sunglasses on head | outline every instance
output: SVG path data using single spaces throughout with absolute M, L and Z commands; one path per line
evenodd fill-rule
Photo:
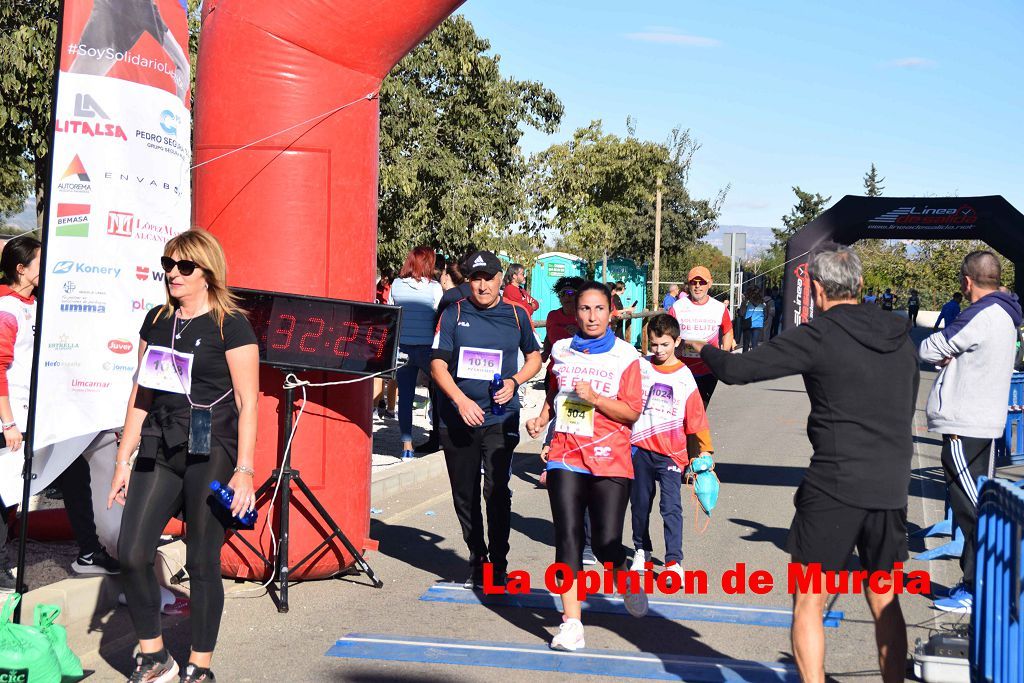
M 696 277 L 688 281 L 690 285 L 701 286 L 708 284 L 704 279 L 699 277 Z
M 176 261 L 167 255 L 160 258 L 161 266 L 165 273 L 170 273 L 176 267 L 181 275 L 186 277 L 192 275 L 195 270 L 200 267 L 193 261 L 184 259 Z

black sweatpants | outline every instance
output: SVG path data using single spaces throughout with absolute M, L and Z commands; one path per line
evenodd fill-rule
M 582 571 L 582 555 L 584 544 L 583 520 L 585 511 L 589 511 L 591 523 L 591 547 L 600 564 L 611 563 L 613 567 L 621 567 L 625 562 L 627 553 L 622 541 L 626 508 L 630 498 L 631 479 L 621 477 L 603 477 L 573 472 L 563 469 L 548 469 L 547 486 L 555 530 L 556 548 L 556 562 L 564 563 L 577 572 Z
M 511 492 L 509 486 L 513 454 L 520 441 L 518 410 L 507 413 L 503 422 L 474 428 L 457 428 L 441 427 L 440 436 L 453 496 L 454 506 L 470 555 L 470 561 L 475 564 L 489 560 L 497 569 L 506 570 L 509 547 L 511 508 Z M 481 465 L 484 469 L 482 494 L 486 503 L 488 543 L 484 538 L 484 525 L 481 504 Z
M 977 481 L 978 477 L 988 474 L 993 441 L 989 439 L 943 435 L 943 445 L 941 453 L 941 460 L 949 492 L 950 503 L 954 514 L 954 522 L 964 533 L 964 545 L 960 560 L 964 583 L 968 589 L 973 589 L 976 559 L 976 539 L 978 494 Z
M 63 495 L 64 503 L 80 554 L 84 556 L 102 549 L 96 530 L 91 487 L 91 468 L 85 457 L 80 454 L 55 481 Z
M 161 635 L 161 600 L 159 586 L 153 571 L 156 551 L 161 533 L 169 520 L 183 510 L 186 527 L 186 567 L 190 584 L 192 649 L 198 652 L 214 651 L 223 610 L 224 594 L 221 578 L 220 553 L 231 514 L 212 499 L 209 485 L 214 479 L 226 484 L 232 475 L 237 456 L 214 444 L 209 457 L 188 454 L 184 443 L 169 452 L 162 445 L 156 449 L 156 458 L 138 458 L 130 479 L 118 545 L 122 585 L 138 639 L 152 639 Z

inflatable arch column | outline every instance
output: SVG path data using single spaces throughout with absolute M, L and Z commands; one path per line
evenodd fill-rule
M 194 224 L 211 230 L 226 248 L 231 286 L 368 301 L 373 299 L 376 258 L 379 109 L 375 94 L 389 70 L 463 1 L 459 0 L 249 0 L 242 2 L 206 0 L 198 70 L 195 118 Z M 352 386 L 308 390 L 308 402 L 293 448 L 292 462 L 356 547 L 368 547 L 371 431 L 371 390 L 368 382 Z M 263 366 L 256 463 L 258 484 L 276 465 L 286 434 L 282 434 L 283 376 L 277 371 Z M 289 561 L 293 564 L 307 555 L 329 532 L 300 493 L 292 510 Z M 221 560 L 226 576 L 265 578 L 269 572 L 235 537 L 226 544 Z M 293 575 L 293 579 L 328 577 L 353 562 L 337 541 Z M 266 553 L 271 543 L 262 519 L 268 513 L 264 505 L 257 528 L 246 537 Z M 312 382 L 339 377 L 303 373 Z

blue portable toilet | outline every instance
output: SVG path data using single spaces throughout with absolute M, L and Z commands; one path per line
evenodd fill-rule
M 587 262 L 578 256 L 562 252 L 550 252 L 539 255 L 536 260 L 532 269 L 528 285 L 531 295 L 539 302 L 540 306 L 533 316 L 533 321 L 544 321 L 550 311 L 560 307 L 560 303 L 552 288 L 559 278 L 566 276 L 574 276 L 587 277 Z M 538 335 L 542 341 L 546 335 L 546 329 L 542 327 L 537 329 Z
M 635 312 L 646 310 L 648 301 L 648 278 L 646 266 L 638 266 L 630 259 L 623 257 L 613 257 L 608 259 L 608 271 L 609 275 L 607 279 L 609 286 L 613 286 L 614 282 L 621 280 L 625 285 L 625 290 L 621 297 L 624 307 L 628 309 L 632 307 Z M 634 319 L 623 324 L 627 326 L 628 334 L 626 340 L 635 345 L 639 344 L 642 324 L 642 320 Z M 596 265 L 595 280 L 601 282 L 605 281 L 603 274 L 603 261 L 599 260 Z

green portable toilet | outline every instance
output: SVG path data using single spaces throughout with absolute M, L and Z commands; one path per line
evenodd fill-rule
M 559 308 L 560 304 L 557 297 L 553 291 L 553 287 L 559 278 L 566 276 L 574 276 L 587 277 L 587 263 L 579 257 L 562 252 L 550 252 L 539 255 L 532 269 L 528 285 L 531 294 L 540 304 L 538 311 L 533 314 L 533 321 L 544 321 L 550 311 Z M 542 341 L 545 337 L 547 331 L 542 327 L 537 329 L 538 335 Z
M 643 266 L 638 266 L 630 259 L 622 257 L 613 257 L 608 259 L 608 283 L 611 288 L 617 280 L 622 280 L 625 284 L 625 290 L 621 297 L 624 308 L 632 308 L 636 313 L 647 309 L 648 289 L 648 281 L 647 268 Z M 629 334 L 626 340 L 635 345 L 639 343 L 642 324 L 641 319 L 634 319 L 628 329 Z M 596 265 L 595 280 L 601 282 L 605 281 L 603 274 L 603 261 L 599 260 Z

